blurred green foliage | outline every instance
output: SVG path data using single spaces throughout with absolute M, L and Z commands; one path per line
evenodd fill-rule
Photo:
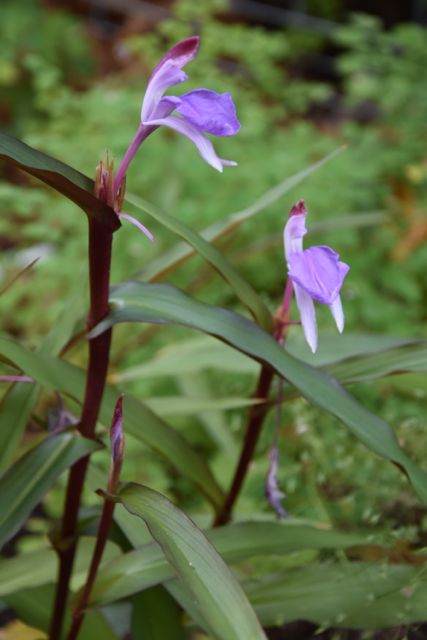
M 177 0 L 173 16 L 160 24 L 155 32 L 127 37 L 120 42 L 124 71 L 96 77 L 89 36 L 78 20 L 57 11 L 46 12 L 37 2 L 3 3 L 1 20 L 0 85 L 7 107 L 3 117 L 6 127 L 29 142 L 91 176 L 106 147 L 119 160 L 138 125 L 140 104 L 150 69 L 174 41 L 198 31 L 203 41 L 199 57 L 188 68 L 190 79 L 179 92 L 202 86 L 232 93 L 243 128 L 236 138 L 214 141 L 222 156 L 239 161 L 239 167 L 217 174 L 200 159 L 188 140 L 161 129 L 147 141 L 128 173 L 127 188 L 199 229 L 228 213 L 247 206 L 268 189 L 344 143 L 349 148 L 279 202 L 269 207 L 221 246 L 274 309 L 280 303 L 284 277 L 281 231 L 289 208 L 300 197 L 306 198 L 311 223 L 374 211 L 385 212 L 384 223 L 358 228 L 332 228 L 307 237 L 308 242 L 331 244 L 352 267 L 343 293 L 348 330 L 411 336 L 426 336 L 426 314 L 427 224 L 425 214 L 427 191 L 427 54 L 424 28 L 404 24 L 386 33 L 376 19 L 361 15 L 336 31 L 340 87 L 291 77 L 288 64 L 304 52 L 323 45 L 317 36 L 281 31 L 275 32 L 221 20 L 225 5 L 222 0 Z M 80 211 L 49 190 L 14 173 L 0 187 L 1 276 L 5 283 L 36 256 L 43 258 L 2 296 L 2 328 L 36 345 L 52 325 L 76 279 L 85 278 L 85 221 Z M 297 517 L 376 526 L 379 520 L 394 519 L 394 503 L 409 501 L 405 483 L 396 470 L 369 456 L 335 423 L 298 400 L 285 410 L 281 438 L 284 450 L 280 475 L 288 497 L 287 508 Z M 411 388 L 400 389 L 392 382 L 353 388 L 364 403 L 391 421 L 411 454 L 422 457 L 422 413 L 417 396 L 420 392 L 416 378 Z M 113 278 L 116 282 L 138 273 L 146 263 L 175 243 L 173 236 L 146 220 L 157 239 L 153 247 L 127 223 L 117 236 Z M 120 327 L 115 332 L 113 371 L 139 363 L 166 343 L 188 335 L 188 331 L 165 329 L 161 334 Z M 172 491 L 184 506 L 201 508 L 200 498 L 192 495 L 185 480 L 168 477 L 154 454 L 141 471 L 140 450 L 131 445 L 125 475 Z M 196 258 L 170 279 L 211 302 L 232 306 L 235 302 L 218 278 Z M 271 440 L 271 425 L 266 430 L 240 506 L 243 513 L 268 509 L 262 498 L 267 449 Z M 218 477 L 228 477 L 231 465 L 225 451 L 218 452 L 197 418 L 177 418 L 170 421 L 212 458 Z M 253 377 L 207 374 L 205 383 L 218 394 L 242 397 L 252 392 Z M 179 393 L 179 380 L 141 380 L 129 386 L 141 396 Z M 242 434 L 241 412 L 231 411 L 223 421 L 233 436 Z M 326 309 L 319 309 L 320 328 L 332 326 Z M 326 114 L 313 119 L 307 116 L 313 105 Z M 72 352 L 76 361 L 83 359 L 83 350 Z M 36 20 L 41 30 L 30 29 Z

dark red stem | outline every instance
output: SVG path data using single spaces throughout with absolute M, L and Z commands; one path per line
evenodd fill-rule
M 89 457 L 85 457 L 75 463 L 70 471 L 66 493 L 63 522 L 60 537 L 57 546 L 59 561 L 59 571 L 56 596 L 49 635 L 50 640 L 60 640 L 68 597 L 69 585 L 77 546 L 76 530 L 80 503 Z M 95 220 L 89 218 L 89 263 L 90 307 L 88 321 L 89 330 L 97 324 L 109 313 L 109 287 L 112 241 L 112 232 Z M 111 331 L 107 331 L 89 342 L 89 358 L 85 393 L 79 430 L 84 437 L 94 438 L 97 421 L 107 375 L 111 337 Z
M 230 521 L 234 505 L 239 495 L 257 444 L 264 420 L 268 410 L 269 406 L 265 403 L 260 405 L 253 405 L 250 410 L 248 420 L 245 436 L 241 452 L 232 483 L 225 500 L 221 508 L 217 513 L 213 525 L 215 527 L 222 526 Z M 257 386 L 254 397 L 261 399 L 267 399 L 274 375 L 273 369 L 264 365 L 261 369 Z
M 256 448 L 265 418 L 269 409 L 267 401 L 271 386 L 275 373 L 273 369 L 265 364 L 261 369 L 254 397 L 266 401 L 262 404 L 252 406 L 249 412 L 247 425 L 244 439 L 239 459 L 231 485 L 223 504 L 217 512 L 213 523 L 214 527 L 222 526 L 230 521 L 235 503 L 240 493 Z M 289 322 L 290 308 L 293 290 L 292 281 L 288 278 L 284 292 L 283 301 L 276 314 L 273 330 L 273 338 L 283 346 Z
M 105 500 L 98 530 L 97 539 L 90 566 L 86 583 L 76 608 L 73 614 L 73 618 L 70 630 L 66 640 L 75 640 L 78 634 L 85 615 L 85 611 L 93 586 L 102 557 L 105 546 L 108 539 L 108 533 L 112 518 L 115 505 L 112 501 Z

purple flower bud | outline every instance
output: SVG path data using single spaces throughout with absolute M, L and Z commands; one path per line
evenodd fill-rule
M 111 467 L 108 488 L 109 486 L 109 491 L 113 491 L 118 481 L 124 457 L 124 445 L 123 422 L 123 410 L 122 406 L 124 394 L 121 394 L 118 399 L 116 404 L 110 429 L 110 438 L 112 463 Z

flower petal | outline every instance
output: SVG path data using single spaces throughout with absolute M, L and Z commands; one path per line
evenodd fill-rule
M 265 486 L 266 497 L 280 519 L 289 516 L 282 504 L 282 501 L 285 495 L 279 488 L 277 479 L 278 471 L 278 464 L 279 452 L 277 444 L 275 443 L 270 450 L 269 455 L 269 466 Z
M 178 43 L 166 54 L 154 69 L 149 79 L 141 110 L 141 121 L 143 122 L 151 117 L 159 102 L 164 92 L 170 87 L 185 81 L 188 76 L 182 71 L 182 67 L 191 60 L 192 60 L 197 53 L 199 46 L 199 39 L 196 35 Z
M 303 200 L 301 200 L 292 208 L 287 222 L 284 228 L 284 239 L 285 257 L 288 262 L 289 260 L 289 256 L 295 252 L 302 252 L 303 248 L 302 238 L 307 232 L 305 221 L 307 213 Z
M 306 340 L 313 353 L 315 353 L 317 346 L 317 324 L 314 305 L 312 297 L 303 289 L 294 283 L 294 289 L 296 300 L 300 315 L 301 322 Z
M 238 120 L 234 103 L 230 94 L 226 93 L 220 94 L 204 88 L 191 91 L 185 94 L 180 97 L 181 101 L 176 110 L 189 122 L 206 132 L 218 136 L 231 136 L 236 134 L 240 129 L 240 124 Z
M 199 36 L 191 36 L 175 44 L 163 57 L 153 70 L 149 80 L 149 83 L 156 74 L 157 74 L 165 63 L 171 60 L 177 67 L 181 68 L 195 57 L 198 51 L 200 44 L 200 40 Z
M 289 275 L 293 281 L 305 290 L 311 297 L 320 302 L 326 304 L 332 304 L 338 295 L 349 268 L 345 263 L 339 262 L 339 255 L 330 248 L 326 246 L 315 246 L 300 252 L 294 252 L 288 255 Z
M 205 136 L 201 130 L 186 120 L 178 116 L 170 115 L 168 117 L 155 120 L 149 121 L 149 125 L 163 125 L 171 128 L 188 137 L 195 145 L 205 161 L 216 169 L 221 172 L 223 171 L 223 161 L 218 157 L 210 140 Z
M 342 333 L 344 328 L 344 314 L 341 299 L 339 294 L 335 299 L 329 306 L 333 317 L 336 323 L 339 332 Z
M 124 218 L 126 219 L 130 222 L 146 235 L 146 236 L 151 242 L 155 242 L 154 236 L 151 233 L 144 225 L 131 215 L 124 213 L 120 212 L 117 214 L 120 218 Z

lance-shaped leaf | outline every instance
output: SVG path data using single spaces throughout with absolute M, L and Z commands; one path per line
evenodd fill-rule
M 258 522 L 243 522 L 205 531 L 206 536 L 228 564 L 238 563 L 259 556 L 281 556 L 301 550 L 342 549 L 365 544 L 369 537 L 364 534 L 342 532 L 322 529 L 307 525 L 300 525 L 289 521 L 284 523 Z M 173 567 L 166 562 L 160 549 L 157 545 L 150 543 L 127 553 L 105 564 L 98 575 L 89 601 L 94 606 L 99 606 L 123 598 L 157 584 L 171 580 L 176 574 Z
M 341 147 L 294 175 L 286 179 L 266 192 L 256 201 L 244 209 L 230 214 L 202 231 L 198 234 L 207 241 L 211 242 L 231 233 L 247 220 L 251 218 L 277 201 L 307 177 L 316 171 L 343 151 L 345 147 Z M 139 275 L 143 280 L 157 280 L 180 265 L 197 252 L 196 247 L 190 243 L 190 247 L 185 243 L 181 242 L 146 266 Z M 151 205 L 139 198 L 139 202 L 147 213 L 152 209 Z
M 0 157 L 13 164 L 23 171 L 36 177 L 74 202 L 90 216 L 105 225 L 113 231 L 118 229 L 121 225 L 118 217 L 114 210 L 103 202 L 97 199 L 93 193 L 94 185 L 93 181 L 80 172 L 48 155 L 43 153 L 4 133 L 0 133 Z
M 318 563 L 288 569 L 284 572 L 269 576 L 258 576 L 257 580 L 249 581 L 243 585 L 250 600 L 264 625 L 277 625 L 303 618 L 326 627 L 334 626 L 363 629 L 381 629 L 425 621 L 427 594 L 427 580 L 424 568 L 401 564 L 347 562 L 342 564 L 330 563 Z
M 241 587 L 219 554 L 193 522 L 181 511 L 162 495 L 146 487 L 133 483 L 124 484 L 116 499 L 132 513 L 145 521 L 153 537 L 161 546 L 166 558 L 173 567 L 184 586 L 196 601 L 196 605 L 205 623 L 206 630 L 219 640 L 265 640 L 265 635 Z
M 213 504 L 220 505 L 223 499 L 223 493 L 206 462 L 186 441 L 181 435 L 153 412 L 144 404 L 131 396 L 126 394 L 125 406 L 126 410 L 126 432 L 158 452 L 183 475 L 193 481 Z M 85 372 L 77 367 L 43 352 L 32 352 L 13 340 L 0 336 L 0 354 L 36 380 L 39 384 L 62 392 L 82 402 L 85 386 Z M 101 420 L 108 425 L 111 420 L 117 398 L 120 391 L 109 385 L 104 393 L 101 409 Z
M 48 437 L 18 460 L 0 479 L 0 547 L 16 533 L 25 521 L 32 510 L 42 498 L 46 492 L 63 472 L 81 457 L 89 454 L 99 448 L 99 444 L 95 442 L 70 433 L 64 433 L 57 436 Z
M 127 282 L 113 288 L 111 298 L 113 310 L 109 316 L 95 328 L 93 335 L 98 335 L 117 322 L 169 323 L 186 326 L 212 335 L 226 342 L 260 362 L 271 367 L 281 376 L 289 381 L 311 403 L 325 410 L 340 419 L 362 443 L 379 455 L 392 461 L 405 471 L 421 499 L 427 503 L 427 475 L 405 454 L 388 424 L 367 410 L 339 385 L 335 379 L 295 358 L 281 348 L 272 337 L 248 319 L 232 311 L 199 302 L 173 286 Z
M 236 295 L 247 308 L 258 323 L 268 330 L 272 327 L 272 320 L 270 312 L 260 297 L 252 287 L 234 268 L 224 255 L 198 233 L 177 218 L 160 211 L 153 207 L 149 206 L 136 196 L 127 194 L 127 199 L 130 203 L 146 213 L 189 243 L 197 253 L 205 259 L 224 279 L 232 288 Z

